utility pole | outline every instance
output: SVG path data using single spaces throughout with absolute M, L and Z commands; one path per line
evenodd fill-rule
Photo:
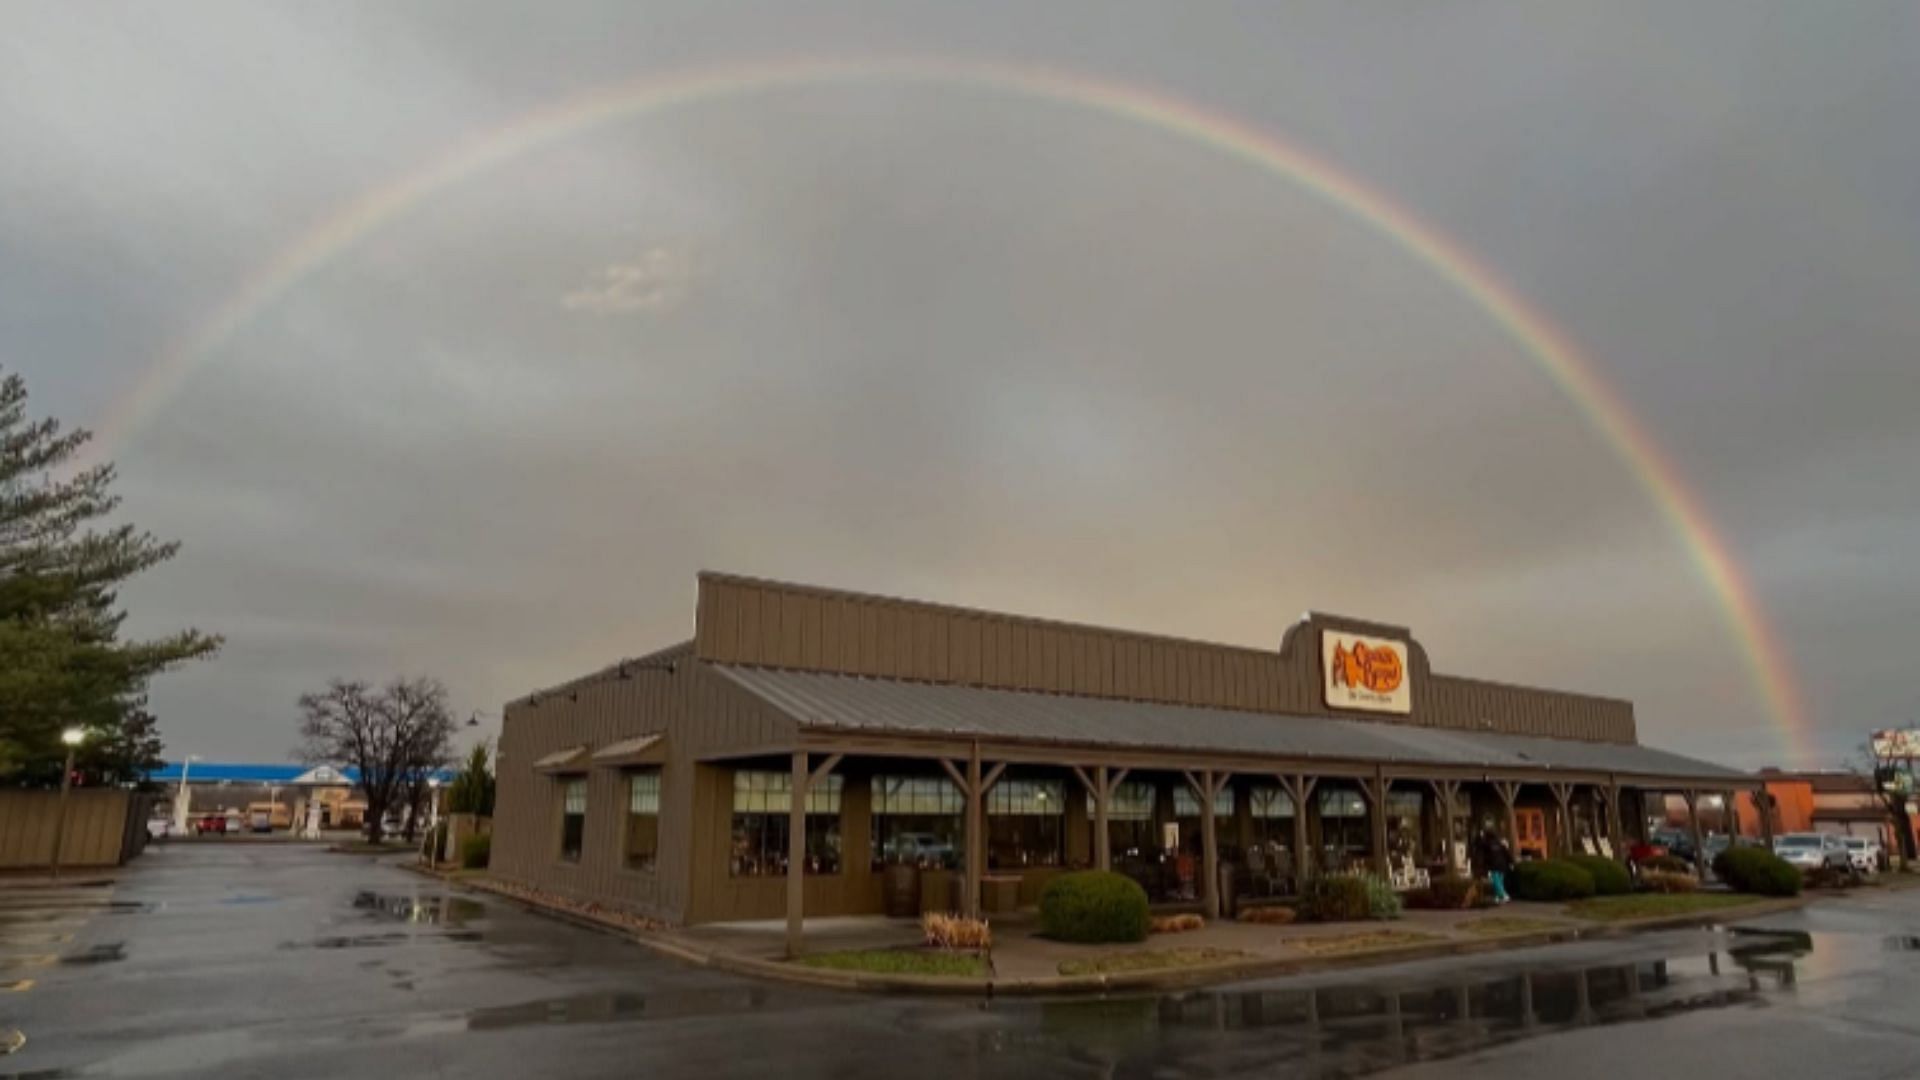
M 66 749 L 53 842 L 53 849 L 50 861 L 50 875 L 55 880 L 59 880 L 61 852 L 66 828 L 72 775 L 74 767 L 76 751 L 86 738 L 84 728 L 67 728 L 61 735 Z

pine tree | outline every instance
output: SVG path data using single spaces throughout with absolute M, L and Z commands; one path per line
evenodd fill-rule
M 64 431 L 56 419 L 28 419 L 26 386 L 17 374 L 0 377 L 0 777 L 57 782 L 60 758 L 59 731 L 70 726 L 87 727 L 102 747 L 117 746 L 129 752 L 125 762 L 151 761 L 159 751 L 151 717 L 143 711 L 150 677 L 181 663 L 215 653 L 221 639 L 190 629 L 157 640 L 122 641 L 119 634 L 126 614 L 118 606 L 118 590 L 126 580 L 176 555 L 178 546 L 126 525 L 105 525 L 120 500 L 110 490 L 116 474 L 110 463 L 77 468 L 75 458 L 91 437 L 85 430 Z M 132 779 L 116 768 L 115 781 Z

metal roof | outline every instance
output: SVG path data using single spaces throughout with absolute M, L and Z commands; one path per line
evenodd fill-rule
M 1483 767 L 1492 770 L 1553 770 L 1699 779 L 1752 780 L 1750 774 L 1644 746 L 1441 729 L 1314 716 L 1294 716 L 714 664 L 715 670 L 808 728 L 896 734 L 998 738 L 1100 747 L 1422 765 Z

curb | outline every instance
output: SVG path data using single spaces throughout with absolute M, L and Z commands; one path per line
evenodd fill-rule
M 1250 979 L 1366 968 L 1391 964 L 1530 948 L 1573 941 L 1617 938 L 1645 932 L 1747 920 L 1800 909 L 1813 900 L 1806 896 L 1763 901 L 1731 908 L 1604 923 L 1577 924 L 1558 929 L 1475 939 L 1452 939 L 1327 956 L 1257 958 L 1186 968 L 1097 975 L 1012 978 L 897 975 L 840 971 L 741 956 L 699 946 L 546 905 L 491 888 L 481 880 L 456 880 L 429 868 L 407 863 L 404 868 L 464 891 L 486 893 L 528 911 L 575 926 L 620 937 L 667 957 L 698 967 L 819 988 L 866 993 L 899 992 L 944 996 L 1041 996 L 1191 988 Z

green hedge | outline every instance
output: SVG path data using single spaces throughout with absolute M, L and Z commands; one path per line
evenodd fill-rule
M 1367 920 L 1372 917 L 1373 906 L 1367 881 L 1363 878 L 1349 875 L 1319 875 L 1308 879 L 1303 889 L 1298 906 L 1301 917 L 1311 921 L 1327 922 Z
M 1717 855 L 1713 864 L 1714 873 L 1738 892 L 1780 897 L 1797 895 L 1803 885 L 1800 871 L 1778 855 L 1763 848 L 1733 846 Z
M 1593 896 L 1596 891 L 1594 878 L 1586 869 L 1564 858 L 1518 863 L 1507 877 L 1507 888 L 1512 895 L 1521 900 L 1555 902 L 1583 899 Z
M 1587 871 L 1594 881 L 1596 895 L 1624 895 L 1633 891 L 1633 880 L 1625 867 L 1611 859 L 1596 855 L 1574 854 L 1565 857 L 1565 860 Z
M 1692 862 L 1670 855 L 1663 854 L 1651 857 L 1641 862 L 1642 868 L 1668 873 L 1691 874 L 1695 873 L 1695 867 Z
M 1057 940 L 1084 943 L 1136 942 L 1148 937 L 1149 913 L 1146 893 L 1138 883 L 1118 873 L 1098 871 L 1082 871 L 1060 875 L 1048 883 L 1040 898 L 1040 924 L 1043 935 Z
M 460 865 L 465 869 L 485 869 L 490 863 L 490 835 L 474 835 L 463 839 L 460 846 Z
M 1461 910 L 1474 907 L 1480 892 L 1478 884 L 1472 879 L 1458 875 L 1446 875 L 1433 879 L 1428 887 L 1411 890 L 1403 896 L 1407 908 L 1437 910 Z

